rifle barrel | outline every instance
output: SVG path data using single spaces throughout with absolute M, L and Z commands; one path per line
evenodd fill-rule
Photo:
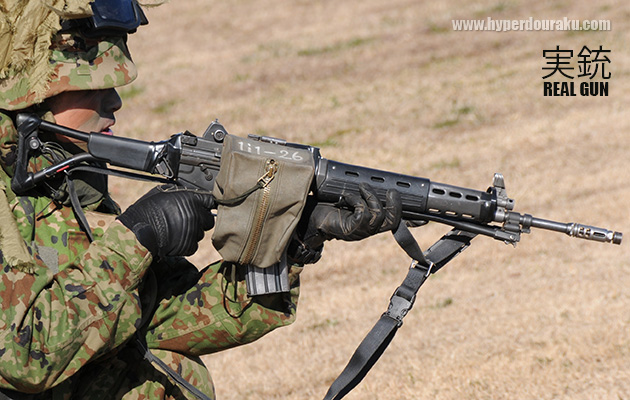
M 562 223 L 533 217 L 531 220 L 531 226 L 533 227 L 565 233 L 570 236 L 595 241 L 617 244 L 621 244 L 622 240 L 622 233 L 601 228 L 577 223 Z

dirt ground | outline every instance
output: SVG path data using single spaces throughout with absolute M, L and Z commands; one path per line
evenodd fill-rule
M 155 141 L 186 129 L 199 134 L 217 117 L 233 134 L 257 133 L 319 146 L 325 158 L 429 178 L 434 181 L 483 190 L 491 184 L 494 172 L 504 173 L 509 196 L 516 200 L 516 211 L 565 222 L 580 222 L 630 233 L 628 172 L 630 168 L 627 105 L 630 98 L 630 7 L 619 1 L 458 1 L 424 2 L 405 0 L 376 1 L 179 0 L 146 11 L 151 24 L 130 37 L 132 53 L 140 71 L 139 80 L 121 91 L 125 104 L 115 129 L 118 134 Z M 515 248 L 485 237 L 476 238 L 470 248 L 428 280 L 389 349 L 348 399 L 630 399 L 630 269 L 628 243 L 618 246 L 569 238 L 562 234 L 534 231 Z M 320 263 L 305 268 L 297 322 L 250 345 L 205 357 L 220 399 L 321 399 L 356 347 L 387 306 L 390 295 L 405 276 L 409 261 L 388 233 L 357 243 L 330 242 Z M 606 19 L 612 21 L 612 31 L 548 31 L 454 32 L 452 19 L 488 19 Z M 574 82 L 608 81 L 609 96 L 545 97 L 542 92 L 547 73 L 543 51 L 557 48 L 575 52 L 570 64 Z M 595 78 L 578 77 L 578 54 L 582 48 L 610 50 Z M 148 187 L 115 179 L 113 193 L 126 207 Z M 450 229 L 435 223 L 413 232 L 424 249 Z M 207 239 L 192 260 L 200 267 L 219 258 Z

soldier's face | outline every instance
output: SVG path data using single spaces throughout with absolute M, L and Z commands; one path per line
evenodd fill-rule
M 49 103 L 49 107 L 57 123 L 70 128 L 86 132 L 99 132 L 107 134 L 112 134 L 110 128 L 115 122 L 114 113 L 120 109 L 122 105 L 122 101 L 115 89 L 104 89 L 102 90 L 89 90 L 64 92 L 52 98 Z

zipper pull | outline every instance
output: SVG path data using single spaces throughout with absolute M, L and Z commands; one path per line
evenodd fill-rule
M 261 176 L 258 180 L 258 185 L 263 188 L 267 186 L 273 179 L 278 169 L 278 164 L 274 159 L 270 159 L 266 161 L 265 170 L 265 174 Z

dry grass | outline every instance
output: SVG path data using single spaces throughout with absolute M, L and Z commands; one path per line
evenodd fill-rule
M 218 117 L 233 134 L 261 133 L 320 146 L 326 158 L 427 177 L 436 181 L 480 189 L 489 186 L 493 172 L 502 171 L 518 211 L 563 221 L 573 220 L 630 232 L 628 179 L 630 118 L 625 114 L 630 92 L 629 9 L 623 2 L 553 1 L 446 1 L 427 4 L 410 0 L 318 1 L 176 1 L 149 11 L 150 25 L 131 37 L 132 50 L 141 74 L 136 83 L 122 91 L 126 105 L 117 123 L 118 133 L 155 141 L 185 129 L 201 134 L 209 122 Z M 476 238 L 473 246 L 428 281 L 392 345 L 360 386 L 347 399 L 630 399 L 630 271 L 628 244 L 614 246 L 581 241 L 546 232 L 535 232 L 514 249 L 486 238 Z M 388 235 L 356 243 L 330 243 L 321 262 L 304 270 L 298 322 L 247 346 L 206 357 L 221 399 L 321 399 L 356 347 L 386 307 L 389 296 L 405 275 L 408 261 Z M 611 49 L 610 97 L 551 98 L 542 96 L 542 50 L 558 46 L 579 51 L 583 45 Z M 450 19 L 487 18 L 541 18 L 612 19 L 612 32 L 453 32 Z M 146 188 L 115 180 L 114 191 L 125 206 Z M 433 225 L 415 231 L 424 248 L 448 229 Z M 192 259 L 200 266 L 218 257 L 206 240 L 205 249 Z

